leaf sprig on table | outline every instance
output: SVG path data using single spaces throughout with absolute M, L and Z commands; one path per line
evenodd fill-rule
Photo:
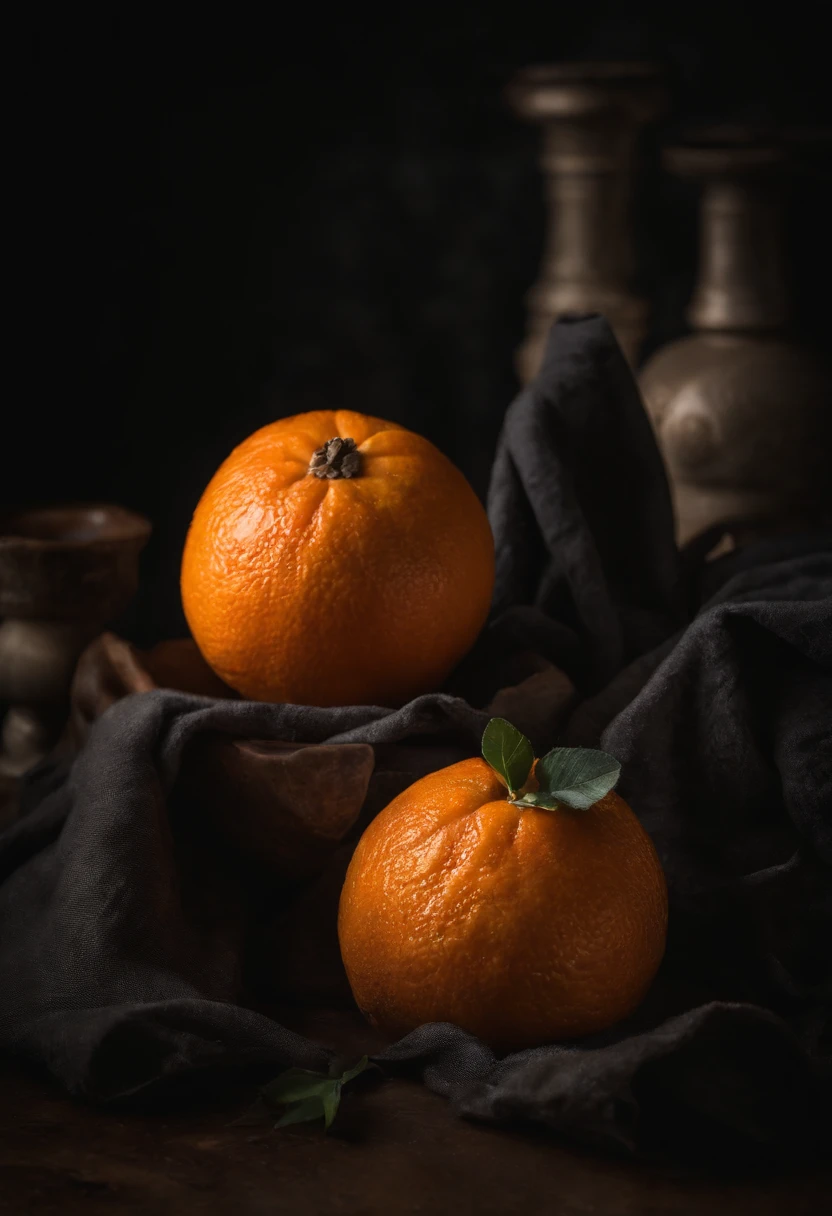
M 482 756 L 506 786 L 513 805 L 554 810 L 562 806 L 577 810 L 587 810 L 615 787 L 621 772 L 620 763 L 611 755 L 596 749 L 559 747 L 551 750 L 535 763 L 534 750 L 529 740 L 506 719 L 495 718 L 488 723 L 482 738 Z M 533 774 L 538 790 L 526 789 Z
M 236 1121 L 237 1126 L 269 1122 L 278 1114 L 274 1127 L 279 1128 L 298 1123 L 323 1119 L 325 1130 L 331 1126 L 339 1107 L 343 1087 L 362 1073 L 375 1067 L 365 1055 L 353 1067 L 334 1077 L 301 1068 L 292 1068 L 282 1073 L 261 1089 L 258 1102 L 246 1115 Z

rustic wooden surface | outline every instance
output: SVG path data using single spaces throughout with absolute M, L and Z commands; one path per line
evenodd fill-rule
M 595 1216 L 803 1216 L 827 1210 L 832 1194 L 832 1174 L 811 1169 L 769 1178 L 717 1180 L 698 1176 L 688 1167 L 616 1161 L 567 1148 L 546 1136 L 527 1136 L 480 1127 L 454 1118 L 445 1101 L 412 1082 L 389 1080 L 345 1098 L 340 1116 L 328 1137 L 312 1124 L 274 1132 L 270 1127 L 230 1125 L 250 1105 L 244 1093 L 211 1106 L 164 1115 L 109 1113 L 73 1104 L 49 1085 L 7 1064 L 0 1068 L 0 1212 L 12 1214 L 134 1213 L 141 1216 L 280 1216 L 376 1216 L 401 1214 Z M 317 1028 L 327 1038 L 324 1021 Z

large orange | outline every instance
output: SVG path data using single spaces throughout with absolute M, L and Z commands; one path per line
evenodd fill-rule
M 367 828 L 352 858 L 341 897 L 338 925 L 342 956 L 356 1002 L 372 1023 L 396 1036 L 431 1021 L 453 1021 L 500 1050 L 518 1049 L 602 1030 L 628 1015 L 642 1000 L 664 955 L 668 901 L 664 877 L 653 844 L 624 800 L 611 791 L 588 810 L 520 808 L 508 802 L 506 790 L 484 759 L 466 760 L 421 779 L 396 798 Z
M 183 605 L 191 632 L 207 662 L 228 685 L 250 698 L 324 706 L 342 704 L 400 705 L 413 696 L 438 688 L 474 642 L 489 610 L 494 574 L 493 541 L 484 509 L 461 472 L 427 440 L 397 425 L 348 411 L 317 411 L 278 421 L 256 432 L 233 451 L 214 476 L 197 507 L 185 545 L 181 579 Z

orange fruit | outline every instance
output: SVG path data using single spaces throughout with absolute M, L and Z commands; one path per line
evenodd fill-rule
M 181 576 L 183 606 L 190 630 L 206 661 L 225 683 L 249 698 L 322 706 L 345 704 L 399 705 L 421 693 L 437 689 L 475 641 L 489 611 L 494 575 L 493 542 L 485 511 L 463 474 L 427 440 L 393 423 L 346 411 L 317 411 L 284 419 L 262 428 L 235 449 L 213 477 L 196 508 L 185 545 Z
M 666 884 L 654 845 L 625 801 L 611 791 L 587 810 L 522 808 L 509 803 L 506 788 L 482 758 L 465 760 L 421 779 L 398 796 L 367 828 L 354 853 L 342 891 L 338 927 L 343 960 L 356 1002 L 371 1023 L 397 1037 L 427 1022 L 448 1021 L 463 1027 L 502 1052 L 601 1031 L 631 1013 L 644 997 L 664 954 L 667 918 Z

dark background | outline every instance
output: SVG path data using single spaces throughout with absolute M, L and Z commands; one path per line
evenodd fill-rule
M 156 531 L 144 559 L 142 592 L 123 628 L 141 643 L 185 632 L 178 602 L 178 561 L 190 513 L 213 471 L 235 443 L 272 418 L 318 407 L 348 407 L 400 421 L 439 443 L 483 492 L 501 415 L 517 388 L 513 360 L 524 329 L 524 295 L 538 273 L 544 227 L 536 133 L 508 112 L 501 91 L 515 69 L 529 63 L 584 57 L 657 57 L 669 67 L 673 101 L 668 119 L 646 138 L 638 228 L 642 283 L 656 304 L 647 351 L 681 332 L 696 259 L 696 194 L 658 171 L 657 147 L 689 122 L 718 119 L 829 123 L 829 47 L 807 6 L 698 5 L 678 7 L 549 4 L 466 5 L 450 3 L 386 9 L 305 5 L 255 17 L 226 6 L 221 16 L 149 18 L 141 7 L 112 9 L 107 17 L 31 10 L 12 46 L 19 82 L 14 94 L 7 189 L 14 217 L 6 234 L 16 266 L 7 282 L 13 320 L 10 334 L 0 493 L 4 504 L 64 498 L 117 500 L 151 516 Z M 791 220 L 800 322 L 814 340 L 824 342 L 829 316 L 828 188 L 799 191 Z

